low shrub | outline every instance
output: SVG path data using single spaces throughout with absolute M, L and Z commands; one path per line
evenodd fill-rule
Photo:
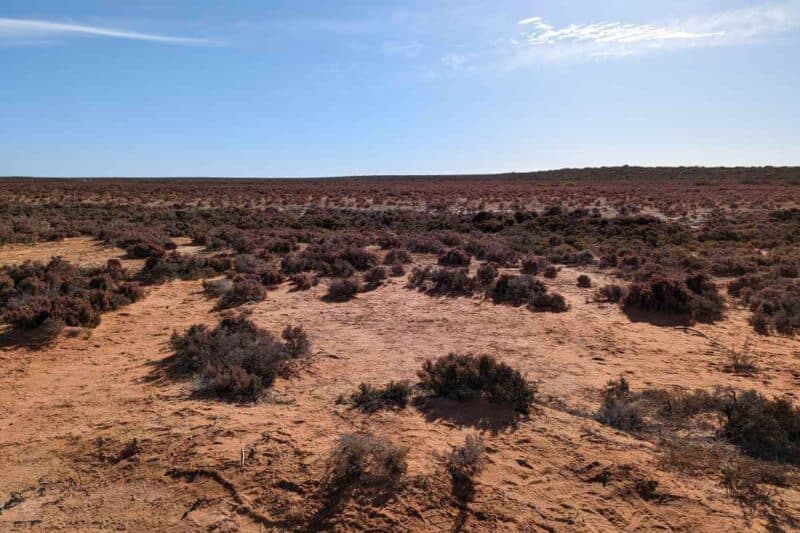
M 418 235 L 410 238 L 406 243 L 406 249 L 411 252 L 416 253 L 422 253 L 439 254 L 445 249 L 444 245 L 437 239 L 428 236 Z
M 0 269 L 0 274 L 4 278 L 0 287 L 0 319 L 19 330 L 37 330 L 47 323 L 58 323 L 69 326 L 96 327 L 100 322 L 101 314 L 125 306 L 142 298 L 145 292 L 137 283 L 128 281 L 126 273 L 111 260 L 105 268 L 79 268 L 56 256 L 46 264 L 28 262 Z
M 446 397 L 462 401 L 479 397 L 484 397 L 492 402 L 504 403 L 512 406 L 514 410 L 527 414 L 536 395 L 536 385 L 526 381 L 520 373 L 489 355 L 458 354 L 452 353 L 435 361 L 427 360 L 418 374 L 420 379 L 420 387 L 436 396 Z
M 624 301 L 624 305 L 647 311 L 664 312 L 679 314 L 689 314 L 691 310 L 690 303 L 691 297 L 685 283 L 673 278 L 656 277 L 645 282 L 632 284 Z
M 351 403 L 363 412 L 374 412 L 381 409 L 396 408 L 402 409 L 407 405 L 411 392 L 411 388 L 406 382 L 395 382 L 391 381 L 382 388 L 376 388 L 366 383 L 361 383 L 357 392 L 353 393 L 350 398 Z
M 385 255 L 383 263 L 387 265 L 405 264 L 409 264 L 413 262 L 412 256 L 407 250 L 401 249 L 392 249 Z
M 248 275 L 238 274 L 232 279 L 231 287 L 224 292 L 217 304 L 216 309 L 229 309 L 247 303 L 262 301 L 266 298 L 266 291 L 257 278 Z
M 476 275 L 479 282 L 482 286 L 487 287 L 491 285 L 494 280 L 498 277 L 499 273 L 498 268 L 492 263 L 484 263 L 478 267 Z
M 633 283 L 630 287 L 628 293 L 623 302 L 626 307 L 652 312 L 670 313 L 680 315 L 689 315 L 695 320 L 706 322 L 711 322 L 720 318 L 724 307 L 724 302 L 717 292 L 715 287 L 704 274 L 689 276 L 684 280 L 669 277 L 659 274 L 655 274 L 645 281 Z
M 282 333 L 282 337 L 286 350 L 291 358 L 295 358 L 308 357 L 311 352 L 311 343 L 306 332 L 301 325 L 295 326 L 287 325 Z
M 231 278 L 219 278 L 221 279 L 209 280 L 203 280 L 202 284 L 204 293 L 212 297 L 220 297 L 232 288 L 233 284 Z
M 381 266 L 376 266 L 371 269 L 365 273 L 363 278 L 366 283 L 371 287 L 375 287 L 381 284 L 387 277 L 387 272 L 385 268 Z
M 327 298 L 333 301 L 346 301 L 354 297 L 358 293 L 359 285 L 357 278 L 351 277 L 352 278 L 336 279 L 332 280 L 328 288 Z
M 549 265 L 544 269 L 543 274 L 543 276 L 547 278 L 553 279 L 557 277 L 558 273 L 558 268 L 554 265 Z
M 577 277 L 577 286 L 580 288 L 591 288 L 592 284 L 591 278 L 588 275 L 582 274 Z
M 391 265 L 390 270 L 390 274 L 395 277 L 399 277 L 405 275 L 406 272 L 404 267 L 402 263 L 396 263 Z
M 493 286 L 488 292 L 495 303 L 507 303 L 518 306 L 531 302 L 534 296 L 545 293 L 547 289 L 541 281 L 530 275 L 518 275 L 502 274 L 496 281 Z
M 332 450 L 326 466 L 326 473 L 323 484 L 328 491 L 335 492 L 354 486 L 371 486 L 394 487 L 407 470 L 407 459 L 408 449 L 397 445 L 385 438 L 367 432 L 340 435 Z
M 378 265 L 379 263 L 378 257 L 374 254 L 362 248 L 354 247 L 348 247 L 341 251 L 338 255 L 340 259 L 347 262 L 359 271 L 366 271 Z
M 172 252 L 161 257 L 149 257 L 144 266 L 137 276 L 138 280 L 151 284 L 159 284 L 177 278 L 185 280 L 216 276 L 231 268 L 231 260 L 226 258 L 207 258 L 195 255 L 188 255 Z
M 437 263 L 442 266 L 459 267 L 467 267 L 470 265 L 471 259 L 470 255 L 462 249 L 457 248 L 453 248 L 448 250 L 438 257 Z
M 286 279 L 282 271 L 275 265 L 270 265 L 258 273 L 260 281 L 263 285 L 268 286 L 273 286 L 281 283 Z
M 539 270 L 539 262 L 543 259 L 533 255 L 529 255 L 524 257 L 521 261 L 521 273 L 528 275 L 534 275 L 538 274 Z
M 479 435 L 466 435 L 464 444 L 453 448 L 449 454 L 445 457 L 447 470 L 451 477 L 453 493 L 459 500 L 468 501 L 473 500 L 475 489 L 474 479 L 483 469 L 486 462 L 485 456 L 486 450 L 483 440 Z
M 603 394 L 603 401 L 596 415 L 598 421 L 609 426 L 627 431 L 644 429 L 643 411 L 641 405 L 631 393 L 629 384 L 623 376 L 618 380 L 613 380 L 608 382 Z
M 468 269 L 435 268 L 430 266 L 423 268 L 415 267 L 412 271 L 409 277 L 409 285 L 431 294 L 464 295 L 471 295 L 478 287 L 477 279 L 469 276 Z
M 609 284 L 602 286 L 598 289 L 597 298 L 599 301 L 603 301 L 615 303 L 618 303 L 622 301 L 627 297 L 628 291 L 626 287 L 614 284 Z
M 553 312 L 566 312 L 569 307 L 564 297 L 560 293 L 548 292 L 535 294 L 531 300 L 530 305 L 531 309 L 542 312 L 544 311 Z
M 304 272 L 302 273 L 295 274 L 290 277 L 290 280 L 296 290 L 309 290 L 318 283 L 318 278 L 310 273 Z
M 244 316 L 224 318 L 214 330 L 202 325 L 191 326 L 182 336 L 174 332 L 171 341 L 175 353 L 170 371 L 177 376 L 190 375 L 195 377 L 197 394 L 230 400 L 253 401 L 272 385 L 277 375 L 287 371 L 287 363 L 298 356 L 296 332 L 285 346 L 268 331 L 258 327 Z
M 759 320 L 765 323 L 763 329 L 766 333 L 773 329 L 781 334 L 792 335 L 800 329 L 800 283 L 793 281 L 787 283 L 777 279 L 773 284 L 748 295 L 744 298 L 754 315 L 760 315 Z
M 165 255 L 166 251 L 163 247 L 153 242 L 147 241 L 140 241 L 128 247 L 126 250 L 128 257 L 136 259 L 145 259 L 151 257 L 160 257 Z
M 513 267 L 519 259 L 520 254 L 508 247 L 495 243 L 491 243 L 480 251 L 479 258 L 484 260 L 487 262 L 492 262 L 507 267 Z
M 782 398 L 769 400 L 753 389 L 739 394 L 731 394 L 723 403 L 721 408 L 725 421 L 721 429 L 725 438 L 742 449 L 747 454 L 764 459 L 786 461 L 794 463 L 800 462 L 800 410 L 788 400 Z

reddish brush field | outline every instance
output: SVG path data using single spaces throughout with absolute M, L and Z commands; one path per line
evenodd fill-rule
M 0 179 L 0 363 L 0 529 L 180 531 L 299 530 L 501 531 L 648 530 L 797 530 L 800 523 L 800 168 L 651 168 L 619 167 L 487 176 L 410 176 L 291 180 L 179 179 Z

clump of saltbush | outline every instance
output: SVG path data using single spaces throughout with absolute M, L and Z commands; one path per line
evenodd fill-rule
M 497 277 L 498 277 L 499 273 L 498 269 L 496 265 L 492 263 L 484 263 L 479 266 L 477 270 L 476 276 L 479 282 L 482 286 L 486 287 L 490 286 Z
M 145 259 L 151 257 L 162 257 L 167 251 L 160 245 L 150 241 L 140 241 L 129 246 L 126 250 L 128 257 L 136 259 Z
M 770 399 L 755 391 L 716 390 L 711 392 L 700 389 L 690 392 L 679 390 L 647 389 L 637 393 L 631 391 L 629 383 L 622 377 L 618 380 L 609 381 L 603 392 L 603 401 L 596 415 L 598 421 L 616 428 L 628 431 L 645 430 L 649 424 L 666 423 L 679 427 L 688 420 L 702 413 L 715 413 L 719 415 L 720 424 L 717 434 L 746 454 L 761 459 L 798 464 L 800 460 L 800 409 L 785 398 Z
M 439 265 L 453 267 L 469 267 L 471 260 L 470 254 L 459 248 L 453 248 L 448 250 L 439 256 L 437 262 Z
M 395 277 L 399 277 L 405 275 L 406 272 L 404 267 L 402 263 L 394 263 L 396 264 L 392 264 L 390 268 L 390 272 L 391 276 Z
M 629 287 L 627 296 L 623 300 L 625 307 L 651 312 L 667 313 L 679 315 L 688 315 L 694 320 L 705 322 L 713 322 L 721 317 L 724 306 L 724 302 L 717 292 L 716 288 L 705 275 L 701 274 L 692 276 L 687 276 L 685 280 L 656 273 L 644 281 L 634 283 Z
M 800 408 L 795 407 L 788 399 L 781 398 L 772 400 L 766 398 L 753 389 L 736 394 L 729 395 L 720 405 L 725 421 L 721 429 L 723 436 L 732 443 L 738 446 L 747 454 L 764 459 L 786 461 L 793 463 L 800 463 Z
M 408 282 L 409 286 L 414 287 L 431 294 L 464 295 L 472 295 L 478 287 L 478 283 L 476 279 L 470 276 L 467 268 L 438 268 L 427 266 L 423 268 L 415 267 L 410 274 Z
M 380 285 L 388 277 L 387 272 L 385 268 L 381 266 L 376 266 L 371 269 L 364 274 L 363 279 L 366 284 L 370 287 L 376 287 Z
M 137 283 L 131 281 L 118 260 L 110 259 L 105 268 L 79 268 L 58 257 L 54 257 L 46 264 L 27 261 L 19 265 L 0 268 L 0 320 L 22 331 L 32 331 L 45 326 L 52 331 L 60 330 L 60 325 L 94 327 L 99 324 L 102 313 L 120 308 L 144 297 L 144 289 Z
M 269 265 L 258 273 L 259 278 L 261 283 L 266 286 L 270 286 L 277 285 L 281 283 L 286 279 L 283 273 L 276 265 Z
M 534 277 L 529 275 L 518 275 L 502 274 L 496 281 L 492 288 L 490 289 L 489 294 L 495 303 L 507 303 L 513 305 L 522 305 L 531 302 L 534 296 L 545 293 L 547 290 L 545 286 L 541 281 Z
M 232 265 L 230 258 L 206 258 L 201 256 L 181 254 L 177 252 L 172 252 L 160 257 L 149 257 L 144 266 L 137 276 L 138 280 L 151 284 L 159 284 L 175 278 L 186 280 L 213 277 L 230 269 Z
M 175 354 L 171 361 L 171 373 L 177 376 L 193 376 L 195 383 L 196 394 L 228 400 L 253 401 L 259 398 L 264 391 L 271 386 L 277 376 L 288 372 L 288 362 L 309 354 L 309 345 L 302 328 L 289 328 L 284 333 L 286 344 L 282 343 L 270 332 L 257 326 L 244 316 L 226 317 L 213 330 L 204 325 L 193 325 L 183 334 L 174 333 L 171 340 Z
M 597 292 L 597 300 L 614 303 L 618 303 L 627 297 L 628 291 L 626 287 L 615 284 L 607 284 L 600 287 Z
M 469 501 L 473 499 L 475 491 L 475 483 L 474 478 L 484 469 L 486 462 L 486 449 L 483 439 L 478 435 L 466 435 L 464 445 L 455 447 L 445 456 L 446 468 L 451 478 L 453 494 L 460 500 Z
M 482 397 L 492 402 L 508 404 L 517 412 L 528 413 L 536 395 L 537 388 L 535 384 L 529 382 L 517 371 L 490 355 L 457 354 L 453 353 L 435 360 L 427 360 L 418 374 L 421 388 L 436 396 L 446 397 L 462 401 Z
M 357 391 L 351 395 L 350 402 L 360 410 L 368 413 L 377 411 L 382 409 L 397 408 L 401 409 L 405 407 L 411 394 L 411 388 L 406 382 L 396 382 L 392 381 L 381 388 L 374 387 L 366 383 L 361 383 Z
M 359 287 L 359 283 L 358 279 L 354 277 L 338 279 L 332 280 L 328 288 L 327 298 L 332 301 L 346 301 L 354 297 L 358 293 Z
M 538 274 L 540 267 L 540 263 L 545 263 L 546 265 L 546 260 L 533 255 L 529 255 L 524 257 L 521 261 L 521 273 L 528 275 L 534 275 Z
M 577 286 L 580 288 L 591 288 L 592 284 L 591 278 L 588 275 L 582 274 L 577 277 Z
M 295 358 L 305 357 L 311 355 L 311 343 L 309 338 L 302 325 L 293 326 L 288 324 L 282 332 L 282 338 L 284 342 L 284 346 L 290 357 Z
M 544 293 L 537 293 L 531 299 L 529 307 L 535 311 L 546 312 L 566 312 L 569 307 L 565 299 L 561 294 L 553 292 L 546 292 Z
M 266 296 L 266 291 L 258 279 L 250 275 L 238 274 L 231 280 L 231 285 L 222 294 L 216 306 L 218 310 L 234 308 L 247 303 L 259 302 L 264 300 Z
M 340 435 L 328 458 L 323 485 L 328 492 L 336 492 L 355 487 L 369 487 L 394 488 L 407 470 L 407 460 L 408 448 L 396 445 L 386 438 L 367 432 Z
M 631 393 L 629 383 L 623 376 L 618 380 L 612 380 L 607 383 L 603 393 L 603 401 L 596 415 L 597 420 L 602 423 L 618 429 L 629 431 L 643 429 L 644 425 L 644 417 L 641 405 L 637 398 Z
M 407 250 L 399 249 L 396 249 L 388 251 L 383 259 L 383 265 L 398 265 L 407 264 L 413 262 L 411 255 Z
M 303 272 L 295 274 L 290 277 L 290 281 L 296 290 L 309 290 L 318 283 L 318 278 L 312 274 L 307 272 Z

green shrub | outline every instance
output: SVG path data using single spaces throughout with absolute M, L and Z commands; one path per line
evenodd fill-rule
M 520 373 L 489 355 L 475 355 L 469 354 L 461 355 L 452 353 L 435 361 L 427 360 L 418 374 L 420 379 L 420 387 L 436 396 L 446 397 L 462 401 L 479 397 L 486 397 L 490 402 L 504 403 L 523 413 L 528 413 L 536 393 L 536 385 L 527 381 Z

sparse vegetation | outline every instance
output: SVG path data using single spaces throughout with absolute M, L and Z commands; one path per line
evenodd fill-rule
M 604 424 L 623 430 L 635 430 L 644 428 L 644 417 L 638 399 L 631 394 L 629 383 L 621 376 L 618 380 L 609 381 L 604 391 L 602 404 L 597 414 L 597 419 Z
M 663 527 L 702 528 L 709 508 L 731 529 L 797 530 L 800 451 L 792 337 L 800 327 L 800 208 L 800 175 L 796 168 L 653 168 L 622 167 L 492 176 L 346 178 L 330 180 L 1 180 L 0 243 L 21 243 L 3 249 L 4 264 L 58 250 L 76 261 L 0 267 L 0 339 L 8 391 L 3 398 L 13 432 L 0 456 L 13 467 L 21 456 L 30 467 L 12 473 L 48 471 L 47 458 L 58 457 L 67 472 L 80 472 L 85 490 L 42 515 L 41 528 L 68 523 L 76 528 L 130 521 L 98 506 L 97 486 L 110 488 L 132 468 L 144 484 L 169 461 L 205 466 L 184 470 L 215 485 L 212 499 L 186 500 L 181 519 L 154 499 L 152 516 L 136 524 L 153 530 L 209 522 L 283 530 L 496 529 L 514 527 L 557 527 L 565 515 L 576 523 L 626 529 L 642 511 Z M 539 462 L 585 486 L 586 506 L 550 516 L 528 512 L 532 490 L 545 499 L 555 485 Z M 121 426 L 94 425 L 93 433 L 63 444 L 34 438 L 41 425 L 53 424 L 53 433 L 68 435 L 88 404 L 102 423 L 111 407 L 126 406 Z M 197 397 L 262 403 L 249 409 L 176 402 L 173 392 L 192 386 Z M 372 430 L 341 436 L 324 468 L 310 439 L 330 437 L 340 425 Z M 418 384 L 395 382 L 419 365 L 413 360 L 444 345 L 458 351 L 422 367 Z M 206 322 L 173 335 L 174 353 L 159 365 L 162 328 L 192 320 Z M 767 338 L 757 353 L 752 342 L 716 344 L 745 325 Z M 33 487 L 10 495 L 0 506 L 47 503 Z M 588 406 L 584 392 L 613 366 L 621 371 Z M 313 327 L 313 339 L 297 324 L 267 332 L 252 321 L 272 323 L 279 314 Z M 541 396 L 518 370 L 541 368 L 549 395 Z M 494 486 L 508 474 L 528 479 L 505 496 Z M 405 478 L 407 451 L 384 436 L 413 449 L 413 475 Z M 211 302 L 196 294 L 200 281 L 151 287 L 172 280 L 200 280 Z M 521 421 L 512 411 L 530 412 L 542 401 L 542 415 Z M 318 299 L 343 301 L 380 286 L 352 303 L 328 306 Z M 264 392 L 299 368 L 305 369 L 270 394 Z M 90 510 L 66 517 L 60 509 L 77 509 L 85 503 Z M 251 302 L 240 312 L 206 313 Z M 238 422 L 250 420 L 262 429 L 243 431 Z M 42 453 L 26 454 L 29 442 L 38 442 Z M 173 377 L 184 380 L 178 389 L 161 381 Z M 531 315 L 531 311 L 567 312 L 559 316 Z M 325 361 L 299 361 L 315 352 Z M 480 477 L 484 464 L 491 463 L 491 476 Z M 154 301 L 124 308 L 146 296 Z
M 486 449 L 482 438 L 478 435 L 466 435 L 464 444 L 453 448 L 446 458 L 446 468 L 451 477 L 453 494 L 460 500 L 468 501 L 473 499 L 475 490 L 474 478 L 483 470 L 486 461 L 485 457 Z

